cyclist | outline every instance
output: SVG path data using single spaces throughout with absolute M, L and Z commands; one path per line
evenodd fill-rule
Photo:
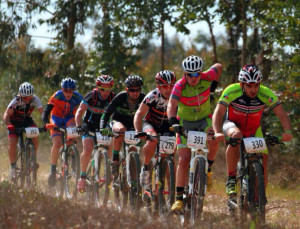
M 54 124 L 59 127 L 75 127 L 75 113 L 83 98 L 81 94 L 76 91 L 76 84 L 74 79 L 70 78 L 66 78 L 61 81 L 61 89 L 54 93 L 50 98 L 44 112 L 42 116 L 43 121 L 45 124 L 49 123 Z M 54 186 L 56 183 L 56 167 L 58 159 L 60 149 L 62 145 L 61 133 L 53 130 L 51 130 L 50 133 L 52 140 L 53 144 L 51 150 L 51 170 L 50 174 L 48 178 L 48 182 L 49 186 Z M 50 119 L 48 118 L 50 113 Z
M 183 197 L 184 187 L 187 183 L 188 168 L 191 157 L 191 149 L 186 146 L 187 139 L 185 137 L 182 133 L 182 127 L 186 130 L 200 130 L 208 133 L 212 131 L 212 127 L 210 101 L 210 92 L 213 93 L 217 86 L 222 70 L 222 64 L 217 63 L 210 67 L 208 71 L 202 73 L 203 65 L 203 61 L 200 57 L 192 55 L 184 59 L 182 63 L 182 67 L 184 75 L 175 85 L 172 92 L 168 105 L 167 113 L 169 118 L 169 122 L 173 129 L 177 134 L 177 150 L 179 158 L 176 175 L 176 200 L 171 209 L 174 212 L 182 212 L 183 208 Z M 216 154 L 218 146 L 213 140 L 208 142 L 209 153 L 208 156 L 208 161 L 207 188 L 210 189 L 212 185 L 212 174 L 211 170 Z
M 34 93 L 34 88 L 29 82 L 25 82 L 20 85 L 19 89 L 19 93 L 9 104 L 3 116 L 4 123 L 6 124 L 8 131 L 8 140 L 9 146 L 8 152 L 11 165 L 10 174 L 10 179 L 16 179 L 16 148 L 18 141 L 18 136 L 16 132 L 15 133 L 15 128 L 30 127 L 37 127 L 32 118 L 31 114 L 35 108 L 42 114 L 44 110 L 43 109 L 42 104 L 40 100 Z M 36 152 L 38 151 L 38 137 L 32 138 L 32 139 Z
M 146 94 L 140 91 L 143 84 L 143 81 L 141 77 L 136 75 L 131 75 L 126 78 L 125 82 L 126 90 L 117 94 L 112 101 L 106 108 L 101 118 L 100 127 L 100 132 L 104 135 L 108 134 L 109 129 L 107 125 L 111 115 L 113 120 L 112 129 L 115 132 L 123 132 L 134 128 L 133 121 L 134 115 L 143 100 Z M 124 135 L 121 135 L 117 138 L 113 138 L 113 155 L 111 167 L 112 175 L 117 175 L 119 166 L 119 152 L 122 144 L 124 140 Z
M 87 131 L 96 131 L 97 128 L 99 128 L 101 116 L 108 105 L 111 101 L 115 94 L 112 91 L 114 83 L 113 77 L 109 75 L 100 75 L 96 80 L 96 88 L 89 92 L 87 94 L 82 101 L 75 115 L 75 119 L 78 130 L 82 132 Z M 80 159 L 81 163 L 81 172 L 77 187 L 78 191 L 83 192 L 85 191 L 86 171 L 87 166 L 89 162 L 91 153 L 92 153 L 94 146 L 94 137 L 87 134 L 84 134 L 82 138 L 83 148 L 83 152 Z M 83 122 L 82 119 L 83 113 L 84 115 Z
M 219 100 L 213 116 L 213 126 L 215 133 L 215 137 L 218 142 L 225 142 L 225 136 L 236 138 L 256 136 L 261 137 L 263 136 L 260 123 L 262 114 L 266 106 L 271 108 L 279 118 L 285 133 L 282 134 L 283 141 L 290 141 L 292 138 L 291 126 L 289 118 L 277 96 L 268 88 L 262 85 L 261 86 L 262 76 L 258 67 L 254 65 L 246 65 L 240 70 L 238 78 L 240 83 L 231 84 L 224 90 Z M 234 147 L 228 144 L 226 151 L 226 157 L 228 177 L 226 184 L 226 192 L 229 196 L 230 199 L 234 200 L 237 193 L 236 186 L 236 176 L 237 164 L 239 160 L 239 147 Z M 267 187 L 267 150 L 265 150 L 265 154 L 263 154 L 263 164 L 265 176 L 265 184 Z
M 134 117 L 134 124 L 136 132 L 136 137 L 143 136 L 144 132 L 153 136 L 157 136 L 157 134 L 162 134 L 170 132 L 170 126 L 168 122 L 167 112 L 167 104 L 176 80 L 175 74 L 168 70 L 158 72 L 155 78 L 157 88 L 151 91 L 147 94 L 139 108 L 136 113 Z M 140 182 L 144 189 L 149 189 L 149 181 L 150 175 L 148 170 L 148 166 L 151 160 L 155 153 L 155 150 L 158 142 L 155 138 L 155 140 L 147 141 L 143 147 L 144 161 L 144 165 L 141 171 L 140 178 Z M 144 123 L 142 122 L 144 117 Z M 173 131 L 171 135 L 174 135 Z

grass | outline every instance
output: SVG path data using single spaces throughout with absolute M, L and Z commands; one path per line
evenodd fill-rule
M 38 153 L 38 161 L 40 165 L 38 173 L 38 187 L 34 190 L 22 190 L 18 189 L 8 181 L 9 162 L 7 154 L 7 147 L 4 140 L 0 145 L 0 149 L 2 153 L 0 164 L 0 228 L 131 228 L 182 228 L 176 216 L 172 216 L 162 219 L 154 218 L 149 218 L 144 209 L 139 213 L 133 214 L 127 211 L 118 212 L 112 203 L 114 198 L 112 189 L 110 193 L 110 204 L 106 207 L 95 208 L 91 206 L 87 206 L 83 201 L 70 201 L 50 196 L 46 194 L 47 186 L 47 177 L 50 171 L 50 143 L 48 140 L 40 144 L 40 149 Z M 285 170 L 281 169 L 282 164 L 289 163 L 285 161 L 280 162 L 277 157 L 275 164 L 271 160 L 276 160 L 272 157 L 269 159 L 274 167 L 269 174 L 270 182 L 267 191 L 268 204 L 266 208 L 267 212 L 266 217 L 267 224 L 265 228 L 300 228 L 300 195 L 299 197 L 300 186 L 298 180 L 293 180 L 297 178 L 296 174 L 290 183 L 286 179 L 291 173 L 296 171 L 295 167 L 285 166 Z M 225 184 L 226 176 L 226 172 L 225 159 L 223 154 L 219 153 L 216 160 L 213 171 L 214 185 L 213 190 L 206 195 L 204 206 L 204 211 L 200 220 L 198 220 L 195 228 L 255 228 L 255 225 L 249 221 L 243 224 L 237 220 L 230 217 L 226 204 Z M 281 179 L 285 181 L 283 185 Z

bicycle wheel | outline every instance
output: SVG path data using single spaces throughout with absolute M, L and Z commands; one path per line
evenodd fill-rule
M 17 174 L 13 181 L 13 183 L 19 187 L 19 188 L 23 188 L 25 183 L 25 176 L 26 164 L 25 153 L 20 147 L 20 145 L 18 145 L 17 148 L 17 161 L 16 159 L 17 167 Z
M 25 172 L 26 180 L 26 184 L 27 188 L 30 188 L 36 186 L 37 180 L 37 169 L 36 154 L 34 146 L 32 142 L 28 142 L 25 144 L 26 164 L 26 174 Z
M 174 163 L 172 159 L 170 158 L 164 158 L 161 165 L 158 169 L 159 175 L 159 185 L 158 190 L 159 198 L 159 215 L 163 216 L 162 215 L 169 212 L 175 200 L 175 184 Z
M 127 181 L 130 186 L 129 198 L 130 202 L 131 212 L 135 212 L 140 209 L 141 203 L 141 188 L 139 180 L 139 175 L 141 170 L 140 165 L 139 157 L 138 153 L 134 152 L 130 152 L 128 155 L 128 160 L 126 163 L 127 168 L 126 169 L 128 177 L 127 176 Z
M 192 184 L 192 195 L 190 192 L 191 198 L 191 206 L 190 219 L 191 225 L 195 225 L 194 224 L 196 220 L 201 214 L 203 210 L 203 206 L 205 193 L 205 187 L 206 179 L 205 166 L 206 160 L 202 157 L 200 157 L 195 160 L 194 165 L 194 174 L 190 174 L 190 179 L 192 179 L 193 177 Z
M 265 209 L 266 201 L 265 188 L 264 179 L 263 168 L 262 166 L 259 162 L 249 163 L 249 189 L 248 200 L 250 208 L 251 217 L 256 221 L 260 223 L 264 223 L 265 221 Z
M 65 194 L 67 199 L 76 199 L 78 191 L 77 190 L 77 186 L 78 180 L 80 176 L 80 164 L 79 153 L 77 148 L 76 145 L 72 145 L 67 147 L 66 155 L 65 155 L 64 174 Z
M 150 216 L 152 216 L 156 214 L 157 211 L 158 213 L 158 184 L 156 184 L 156 178 L 157 170 L 156 172 L 157 167 L 158 166 L 154 167 L 155 161 L 153 158 L 148 165 L 150 177 L 149 176 L 150 189 L 148 190 L 142 188 L 142 197 L 143 201 L 146 206 L 147 211 Z
M 120 163 L 119 170 L 119 175 L 113 178 L 115 179 L 114 182 L 113 186 L 114 186 L 115 199 L 117 207 L 119 210 L 124 209 L 128 208 L 127 207 L 129 192 L 129 186 L 127 180 L 126 165 L 126 161 L 124 157 L 120 160 L 119 165 Z M 120 194 L 121 192 L 121 196 Z
M 65 171 L 65 161 L 66 153 L 62 151 L 62 149 L 61 148 L 59 155 L 57 166 L 56 179 L 56 184 L 54 187 L 50 187 L 50 191 L 52 195 L 54 193 L 55 196 L 58 197 L 62 198 L 64 194 L 65 188 L 65 181 L 64 177 Z
M 87 167 L 86 174 L 87 178 L 86 176 L 85 197 L 85 201 L 87 202 L 87 206 L 92 206 L 95 202 L 94 203 L 95 195 L 95 190 L 94 186 L 95 180 L 95 175 L 94 158 L 95 157 L 91 158 Z
M 110 176 L 110 165 L 108 159 L 108 155 L 106 150 L 100 150 L 102 151 L 97 151 L 94 155 L 94 160 L 95 182 L 94 186 L 95 198 L 95 205 L 99 207 L 100 206 L 106 206 L 108 201 L 109 195 L 109 186 L 111 181 Z

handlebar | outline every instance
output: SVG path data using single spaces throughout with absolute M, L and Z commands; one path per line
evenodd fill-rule
M 273 135 L 266 134 L 264 138 L 265 138 L 266 143 L 273 146 L 277 144 L 281 144 L 285 145 L 284 144 L 281 140 L 282 140 L 282 137 L 273 136 Z M 234 147 L 235 146 L 241 143 L 243 139 L 244 138 L 236 138 L 226 137 L 227 144 L 229 144 Z

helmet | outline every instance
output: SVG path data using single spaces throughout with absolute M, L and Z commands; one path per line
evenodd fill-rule
M 249 83 L 258 83 L 262 81 L 262 75 L 259 69 L 256 65 L 246 65 L 240 70 L 239 74 L 238 79 L 240 82 Z
M 176 76 L 175 75 L 172 71 L 168 70 L 166 70 L 158 72 L 156 76 L 155 77 L 156 83 L 159 84 L 174 84 L 176 80 Z
M 29 96 L 32 96 L 34 91 L 34 87 L 29 83 L 27 82 L 25 82 L 21 84 L 19 88 L 19 92 L 21 96 L 25 97 Z
M 74 79 L 68 77 L 68 78 L 63 79 L 61 82 L 61 87 L 64 89 L 76 89 L 76 85 L 75 80 L 72 80 Z
M 114 83 L 114 80 L 112 76 L 108 75 L 100 75 L 96 80 L 96 85 L 99 86 L 102 84 L 110 84 L 112 87 Z
M 137 75 L 130 75 L 130 77 L 129 75 L 125 81 L 125 84 L 127 88 L 132 87 L 141 87 L 143 85 L 143 81 L 141 77 Z
M 203 65 L 203 61 L 200 57 L 192 55 L 183 60 L 182 65 L 182 69 L 186 72 L 192 73 L 202 71 Z

